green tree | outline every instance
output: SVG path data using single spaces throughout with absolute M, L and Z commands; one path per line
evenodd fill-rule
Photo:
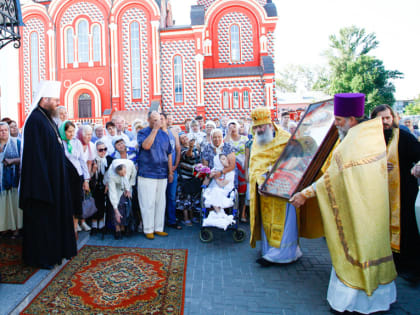
M 365 114 L 369 115 L 370 111 L 376 106 L 382 104 L 392 104 L 396 101 L 393 95 L 395 91 L 395 87 L 391 80 L 398 79 L 403 77 L 402 73 L 396 70 L 387 70 L 381 60 L 367 54 L 377 47 L 379 43 L 374 33 L 367 34 L 365 30 L 353 26 L 348 28 L 344 28 L 339 31 L 339 36 L 333 35 L 329 36 L 330 42 L 330 49 L 325 53 L 330 67 L 330 73 L 329 80 L 324 85 L 326 92 L 332 95 L 339 93 L 346 93 L 357 92 L 366 94 Z
M 420 93 L 417 98 L 413 100 L 413 102 L 404 107 L 404 114 L 407 115 L 420 115 Z
M 325 68 L 318 66 L 301 65 L 297 65 L 289 64 L 282 69 L 276 73 L 276 84 L 281 92 L 297 92 L 298 88 L 303 88 L 309 91 L 315 89 L 315 84 L 323 78 L 327 77 Z

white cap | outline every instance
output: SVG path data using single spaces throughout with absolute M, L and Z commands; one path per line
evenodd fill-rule
M 36 107 L 40 100 L 44 97 L 56 98 L 60 98 L 61 81 L 40 81 L 37 88 L 37 93 L 35 98 L 34 99 L 31 107 L 33 108 Z

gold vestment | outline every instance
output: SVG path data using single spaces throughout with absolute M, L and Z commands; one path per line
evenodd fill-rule
M 393 128 L 393 133 L 391 138 L 387 146 L 387 156 L 388 162 L 393 163 L 393 169 L 390 171 L 388 171 L 388 175 L 390 210 L 390 224 L 391 242 L 391 246 L 392 250 L 396 252 L 400 252 L 400 228 L 401 230 L 400 221 L 400 212 L 401 208 L 400 199 L 400 178 L 399 159 L 398 150 L 399 132 L 399 128 Z
M 269 245 L 273 247 L 280 247 L 284 229 L 286 210 L 286 200 L 271 196 L 260 196 L 258 193 L 258 186 L 263 184 L 265 180 L 264 176 L 275 163 L 282 152 L 290 136 L 290 134 L 274 125 L 276 134 L 273 140 L 269 143 L 264 145 L 260 145 L 254 140 L 251 150 L 249 173 L 250 195 L 250 226 L 251 232 L 250 243 L 251 247 L 255 248 L 256 241 L 261 240 L 261 224 L 263 225 Z
M 324 230 L 333 265 L 338 278 L 349 287 L 364 290 L 368 296 L 381 284 L 388 284 L 397 277 L 390 245 L 389 220 L 389 207 L 386 147 L 384 139 L 382 121 L 378 118 L 370 121 L 363 122 L 351 128 L 346 136 L 334 151 L 330 165 L 324 174 L 316 183 L 316 192 L 322 216 Z

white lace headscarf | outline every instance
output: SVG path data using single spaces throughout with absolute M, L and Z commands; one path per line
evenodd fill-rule
M 223 131 L 217 128 L 213 130 L 212 129 L 211 136 L 211 146 L 214 148 L 217 155 L 221 153 L 222 153 L 224 143 L 223 138 Z M 222 136 L 222 140 L 221 144 L 217 147 L 214 145 L 213 141 L 213 137 L 215 133 L 220 133 Z

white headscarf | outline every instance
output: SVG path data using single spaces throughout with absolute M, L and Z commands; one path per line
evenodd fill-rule
M 215 128 L 217 129 L 213 129 L 211 133 L 211 145 L 215 150 L 217 155 L 221 153 L 222 153 L 224 141 L 223 140 L 223 133 L 221 129 Z M 218 132 L 222 134 L 222 140 L 221 144 L 217 147 L 213 144 L 213 135 L 217 132 Z
M 126 159 L 116 159 L 112 162 L 111 166 L 112 176 L 117 176 L 121 181 L 121 187 L 123 191 L 127 190 L 131 191 L 131 187 L 129 181 L 127 177 L 127 173 L 126 175 L 121 177 L 121 176 L 117 174 L 116 169 L 118 166 L 123 165 L 124 165 L 128 173 L 129 164 L 130 164 L 134 163 L 130 160 Z

